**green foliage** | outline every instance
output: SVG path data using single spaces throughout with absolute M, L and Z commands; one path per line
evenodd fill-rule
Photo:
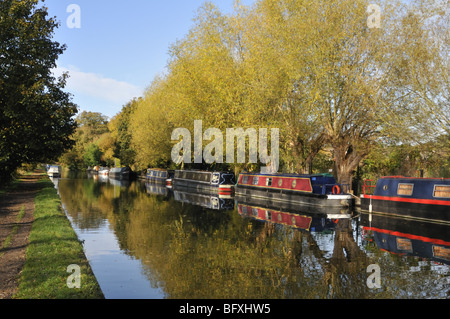
M 130 166 L 134 164 L 135 158 L 136 153 L 132 146 L 132 139 L 130 126 L 131 126 L 130 119 L 131 121 L 131 116 L 137 107 L 141 99 L 133 99 L 122 108 L 121 112 L 116 115 L 109 123 L 108 126 L 111 132 L 112 136 L 114 140 L 114 157 L 120 159 L 122 165 L 126 165 Z
M 111 140 L 110 133 L 108 129 L 108 118 L 102 114 L 97 112 L 90 112 L 84 111 L 77 116 L 76 121 L 78 127 L 75 132 L 71 137 L 74 144 L 72 148 L 61 156 L 59 160 L 63 164 L 74 170 L 85 168 L 89 166 L 100 165 L 102 160 L 104 163 L 109 162 L 113 162 L 112 157 L 113 142 Z M 105 158 L 101 156 L 106 155 Z
M 102 153 L 99 148 L 98 145 L 94 144 L 90 144 L 87 148 L 84 154 L 84 162 L 85 166 L 94 166 L 99 164 L 102 156 Z
M 0 2 L 0 179 L 6 178 L 22 163 L 34 163 L 55 160 L 74 143 L 70 138 L 76 126 L 73 117 L 77 113 L 77 108 L 71 101 L 68 93 L 63 92 L 67 74 L 56 80 L 50 70 L 55 67 L 58 56 L 63 53 L 65 47 L 52 40 L 53 32 L 58 25 L 53 18 L 49 18 L 46 7 L 38 7 L 39 1 L 35 0 L 20 1 L 16 0 L 6 0 Z
M 373 148 L 368 156 L 362 163 L 362 179 L 377 178 L 381 176 L 399 175 L 408 176 L 441 177 L 446 178 L 450 177 L 450 135 L 443 135 L 432 141 L 425 143 L 413 145 L 409 144 L 392 145 L 378 144 Z

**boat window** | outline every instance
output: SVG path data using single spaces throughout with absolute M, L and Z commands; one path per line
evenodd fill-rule
M 292 188 L 295 188 L 297 183 L 298 182 L 294 179 L 292 182 Z
M 266 186 L 272 186 L 272 178 L 266 178 Z
M 397 249 L 399 250 L 412 252 L 412 244 L 411 240 L 403 238 L 397 237 L 396 239 Z
M 254 216 L 258 216 L 258 209 L 253 207 L 252 209 L 252 213 Z
M 398 188 L 397 195 L 402 195 L 411 196 L 413 192 L 413 188 L 414 186 L 413 184 L 399 183 Z
M 272 216 L 271 215 L 271 211 L 266 210 L 265 213 L 265 219 L 267 220 L 271 220 Z
M 259 177 L 258 176 L 254 176 L 253 179 L 253 185 L 258 185 L 259 181 Z
M 450 185 L 435 185 L 433 197 L 445 198 L 450 198 Z
M 245 184 L 249 183 L 248 182 L 248 175 L 243 175 L 242 179 L 242 183 Z
M 283 180 L 280 178 L 278 182 L 278 186 L 281 187 L 283 183 Z
M 445 247 L 433 245 L 433 256 L 437 258 L 444 259 L 450 261 L 450 249 Z

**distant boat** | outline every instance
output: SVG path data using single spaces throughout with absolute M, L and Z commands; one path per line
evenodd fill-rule
M 61 171 L 59 166 L 58 166 L 52 165 L 54 166 L 50 166 L 47 172 L 48 176 L 51 177 L 60 177 L 61 175 Z
M 179 190 L 182 188 L 186 188 L 193 189 L 204 192 L 215 192 L 219 195 L 228 196 L 232 196 L 236 182 L 234 173 L 230 172 L 217 171 L 213 172 L 209 171 L 189 170 L 176 170 L 174 174 L 173 184 L 174 190 Z
M 146 179 L 150 182 L 158 183 L 162 183 L 169 187 L 172 187 L 173 178 L 174 176 L 174 172 L 173 170 L 169 170 L 156 168 L 150 168 L 149 170 L 148 168 L 146 175 Z
M 285 202 L 301 204 L 321 208 L 331 208 L 350 207 L 353 203 L 352 195 L 348 194 L 345 190 L 343 185 L 337 183 L 333 176 L 324 174 L 312 175 L 286 174 L 241 173 L 239 177 L 236 189 L 236 196 L 265 199 L 277 202 Z
M 110 169 L 109 174 L 110 178 L 117 179 L 129 179 L 131 171 L 130 168 L 126 167 L 123 167 L 119 168 L 114 168 Z
M 380 178 L 375 185 L 369 185 L 370 180 L 364 181 L 363 192 L 361 196 L 361 210 L 371 212 L 403 217 L 450 222 L 450 179 L 438 178 L 412 178 L 400 176 L 393 176 Z
M 103 176 L 108 176 L 110 171 L 108 168 L 102 168 L 104 167 L 98 169 L 98 175 Z

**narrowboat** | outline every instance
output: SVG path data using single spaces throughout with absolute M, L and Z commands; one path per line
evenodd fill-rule
M 149 169 L 148 169 L 146 174 L 146 178 L 149 182 L 160 183 L 164 184 L 169 187 L 172 187 L 174 172 L 173 170 L 169 170 L 156 168 L 151 168 Z
M 338 184 L 333 176 L 327 174 L 309 175 L 285 174 L 241 173 L 238 182 L 236 189 L 236 196 L 245 197 L 263 198 L 279 202 L 294 202 L 298 204 L 307 205 L 326 209 L 330 208 L 351 207 L 353 203 L 352 195 L 347 193 L 344 188 L 348 188 L 344 185 Z
M 234 187 L 236 182 L 234 173 L 230 172 L 217 172 L 194 170 L 177 170 L 174 173 L 173 184 L 174 190 L 181 190 L 184 188 L 193 189 L 198 191 L 219 193 L 219 195 L 232 196 L 234 191 Z
M 128 167 L 122 167 L 118 168 L 112 168 L 109 172 L 109 177 L 115 179 L 125 179 L 125 180 L 129 179 L 131 171 Z
M 380 178 L 376 183 L 376 185 L 370 184 L 371 180 L 364 181 L 363 190 L 363 194 L 361 194 L 361 210 L 375 213 L 419 219 L 439 221 L 442 222 L 450 222 L 450 179 L 436 178 L 414 178 L 398 176 Z
M 52 165 L 54 166 L 50 166 L 47 172 L 48 176 L 51 177 L 61 177 L 61 171 L 59 166 Z

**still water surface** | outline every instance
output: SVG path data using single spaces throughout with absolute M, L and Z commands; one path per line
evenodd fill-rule
M 270 299 L 289 298 L 450 298 L 450 226 L 356 214 L 351 218 L 335 219 L 322 215 L 306 214 L 298 215 L 241 202 L 168 191 L 139 181 L 131 182 L 72 177 L 54 180 L 66 212 L 84 247 L 88 259 L 106 298 L 118 299 L 207 298 L 266 298 Z M 379 265 L 381 288 L 368 288 L 367 281 L 370 275 L 366 269 L 372 264 Z

